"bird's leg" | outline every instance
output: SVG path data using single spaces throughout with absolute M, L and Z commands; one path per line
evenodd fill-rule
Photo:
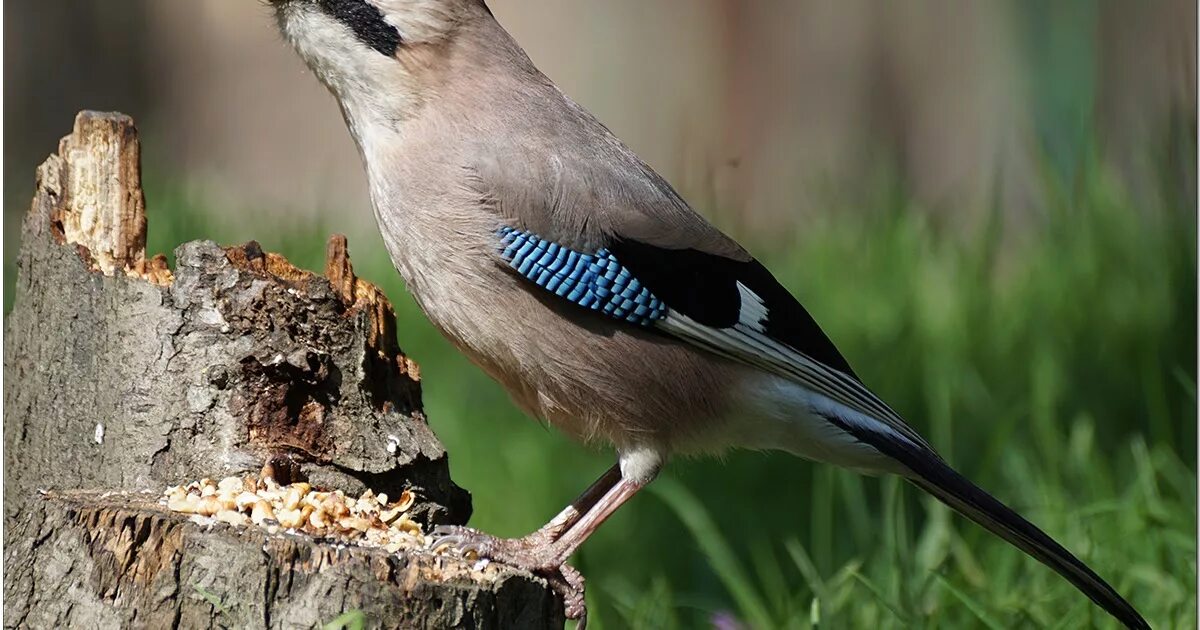
M 513 539 L 504 539 L 496 538 L 465 526 L 441 526 L 434 530 L 434 549 L 446 543 L 462 551 L 483 551 L 478 544 L 484 539 L 489 539 L 487 547 L 504 547 L 512 550 L 547 547 L 555 542 L 601 499 L 621 478 L 619 465 L 614 465 L 557 515 L 539 529 L 521 538 Z
M 615 464 L 556 516 L 538 530 L 521 539 L 527 541 L 534 545 L 550 544 L 558 540 L 565 532 L 570 530 L 583 514 L 587 513 L 610 489 L 620 481 L 621 475 L 619 464 Z
M 494 541 L 489 547 L 501 546 L 513 549 L 546 547 L 554 543 L 569 529 L 621 480 L 620 465 L 614 465 L 557 515 L 538 530 L 518 539 L 503 539 L 491 537 L 468 527 L 456 526 L 443 526 L 435 529 L 435 548 L 443 544 L 450 544 L 464 551 L 481 551 L 476 544 L 482 538 L 490 538 Z
M 578 517 L 573 524 L 545 549 L 543 556 L 543 568 L 564 566 L 567 560 L 590 535 L 610 516 L 644 486 L 649 481 L 632 481 L 621 477 L 617 482 L 594 503 L 591 508 Z
M 633 481 L 622 477 L 620 466 L 616 465 L 604 474 L 570 505 L 539 530 L 519 539 L 503 539 L 465 527 L 439 527 L 433 532 L 437 537 L 434 548 L 449 544 L 463 553 L 473 552 L 480 557 L 520 567 L 547 577 L 563 598 L 568 619 L 585 619 L 583 577 L 578 571 L 566 564 L 567 559 L 594 531 L 604 521 L 650 480 Z
M 470 528 L 457 526 L 435 528 L 434 549 L 448 544 L 463 553 L 473 552 L 479 557 L 502 562 L 537 572 L 556 572 L 565 565 L 568 558 L 604 521 L 648 482 L 628 480 L 611 470 L 575 502 L 544 527 L 522 538 L 512 539 L 499 538 Z

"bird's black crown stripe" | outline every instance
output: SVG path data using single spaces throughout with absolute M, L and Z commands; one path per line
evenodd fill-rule
M 387 23 L 379 9 L 365 0 L 318 0 L 317 4 L 324 12 L 352 29 L 359 40 L 385 56 L 393 57 L 401 43 L 401 38 L 397 29 Z

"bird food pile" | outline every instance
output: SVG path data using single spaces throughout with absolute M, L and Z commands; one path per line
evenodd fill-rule
M 219 482 L 207 479 L 167 488 L 162 501 L 170 511 L 193 515 L 201 523 L 207 517 L 236 526 L 259 526 L 272 534 L 285 531 L 361 546 L 383 548 L 392 553 L 402 550 L 424 549 L 428 541 L 420 525 L 412 520 L 407 512 L 415 502 L 414 494 L 406 489 L 394 500 L 384 493 L 376 494 L 369 489 L 358 498 L 348 497 L 340 490 L 331 492 L 320 491 L 303 482 L 279 486 L 270 476 L 260 480 L 253 476 L 224 478 Z

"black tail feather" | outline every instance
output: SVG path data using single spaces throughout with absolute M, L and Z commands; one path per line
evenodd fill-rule
M 947 467 L 955 478 L 951 487 L 944 478 L 935 483 L 925 479 L 912 479 L 913 483 L 991 532 L 1007 541 L 1056 571 L 1097 604 L 1129 628 L 1148 629 L 1150 625 L 1123 597 L 1086 565 L 1044 532 L 996 499 Z
M 904 465 L 911 473 L 908 480 L 994 534 L 1002 538 L 1054 570 L 1129 629 L 1150 629 L 1149 623 L 1123 597 L 1086 565 L 1039 528 L 958 473 L 935 453 L 900 436 L 881 433 L 840 418 L 824 416 L 858 439 Z

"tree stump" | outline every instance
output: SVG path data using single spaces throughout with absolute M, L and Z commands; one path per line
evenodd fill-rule
M 419 498 L 412 514 L 424 525 L 466 523 L 470 496 L 451 481 L 445 452 L 422 416 L 418 367 L 397 346 L 394 312 L 377 288 L 354 275 L 343 237 L 331 237 L 324 276 L 300 270 L 255 243 L 225 249 L 211 242 L 189 242 L 178 247 L 174 272 L 163 256 L 145 257 L 146 220 L 136 128 L 125 115 L 84 112 L 77 117 L 74 131 L 38 170 L 36 195 L 24 225 L 14 310 L 9 317 L 4 355 L 5 446 L 4 623 L 6 627 L 166 627 L 309 628 L 348 614 L 373 627 L 562 627 L 562 604 L 542 579 L 499 565 L 478 566 L 422 552 L 399 555 L 249 527 L 198 524 L 165 509 L 158 500 L 165 486 L 255 472 L 263 468 L 349 494 L 413 490 Z

